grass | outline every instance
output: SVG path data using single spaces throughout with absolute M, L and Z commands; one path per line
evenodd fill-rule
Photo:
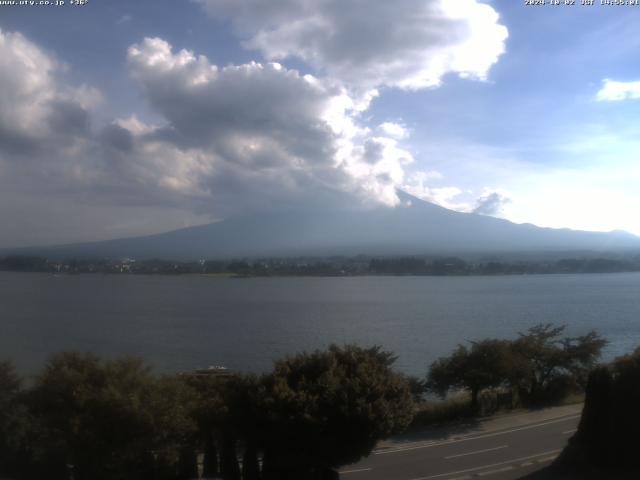
M 574 404 L 584 403 L 585 399 L 585 392 L 576 392 L 569 394 L 555 406 L 575 405 Z
M 476 416 L 476 414 L 471 408 L 469 395 L 464 393 L 457 393 L 448 397 L 443 400 L 426 400 L 418 404 L 417 410 L 410 426 L 410 429 L 443 424 L 453 422 L 459 420 Z
M 498 408 L 492 400 L 492 392 L 486 392 L 480 399 L 480 411 L 475 411 L 471 408 L 470 395 L 465 391 L 449 395 L 445 400 L 431 399 L 426 399 L 417 404 L 415 416 L 407 430 L 418 429 L 446 424 L 469 419 L 475 419 L 490 416 L 497 413 L 510 411 L 510 408 Z M 563 406 L 583 403 L 585 396 L 583 392 L 574 392 L 566 395 L 562 400 L 553 402 L 544 406 Z

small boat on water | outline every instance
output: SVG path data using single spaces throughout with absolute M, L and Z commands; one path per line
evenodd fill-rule
M 197 369 L 196 368 L 195 373 L 199 374 L 216 375 L 225 374 L 229 374 L 229 372 L 227 368 L 223 366 L 209 366 L 209 367 L 201 369 Z
M 217 365 L 218 366 L 210 366 L 206 368 L 202 368 L 189 372 L 183 372 L 179 374 L 181 375 L 201 377 L 221 377 L 230 376 L 232 372 L 226 367 Z

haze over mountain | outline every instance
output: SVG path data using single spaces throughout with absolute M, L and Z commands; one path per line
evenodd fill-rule
M 182 259 L 272 256 L 337 255 L 395 255 L 456 254 L 582 251 L 610 252 L 618 250 L 640 249 L 640 238 L 625 232 L 617 231 L 605 233 L 543 228 L 528 224 L 515 224 L 506 220 L 470 213 L 455 212 L 401 192 L 402 206 L 394 208 L 384 207 L 362 211 L 293 211 L 237 217 L 206 225 L 187 228 L 149 236 L 61 246 L 29 248 L 11 251 L 15 252 L 45 255 L 51 258 L 74 257 L 80 258 L 101 257 L 120 258 L 124 257 Z

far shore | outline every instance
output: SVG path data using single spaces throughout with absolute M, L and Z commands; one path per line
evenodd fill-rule
M 49 273 L 56 274 L 82 274 L 91 273 L 114 274 L 195 275 L 221 278 L 274 277 L 347 277 L 370 276 L 490 276 L 558 274 L 615 273 L 640 272 L 640 256 L 571 256 L 566 257 L 530 258 L 525 256 L 515 257 L 492 255 L 464 258 L 452 256 L 414 256 L 380 257 L 363 256 L 301 257 L 213 260 L 209 259 L 191 260 L 144 259 L 126 258 L 116 259 L 76 258 L 63 260 L 34 256 L 24 256 L 16 255 L 0 258 L 0 271 Z

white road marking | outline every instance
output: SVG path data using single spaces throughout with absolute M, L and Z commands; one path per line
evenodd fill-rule
M 363 472 L 370 471 L 373 469 L 371 468 L 363 468 L 361 469 L 345 470 L 338 472 L 341 474 L 346 474 Z
M 552 424 L 558 423 L 575 419 L 580 417 L 580 415 L 573 415 L 568 417 L 564 417 L 557 419 L 541 423 L 529 425 L 512 429 L 477 435 L 471 435 L 459 438 L 444 441 L 418 445 L 409 447 L 404 447 L 382 450 L 373 452 L 374 455 L 382 455 L 394 453 L 399 453 L 419 449 L 428 448 L 475 440 L 497 436 L 530 429 L 537 428 Z
M 489 452 L 506 448 L 508 448 L 508 445 L 504 445 L 492 448 L 491 448 L 465 453 L 447 456 L 443 458 L 447 459 L 451 459 L 461 457 L 478 454 L 482 453 Z
M 537 463 L 544 463 L 555 460 L 558 456 L 557 454 L 551 456 L 539 459 L 536 460 Z
M 558 449 L 550 451 L 544 452 L 524 457 L 509 460 L 492 464 L 480 466 L 452 472 L 423 477 L 415 478 L 410 480 L 427 480 L 437 478 L 447 477 L 448 476 L 462 474 L 470 472 L 492 468 L 524 461 L 530 459 L 547 455 L 555 454 L 561 451 L 561 449 Z
M 566 435 L 574 433 L 578 430 L 576 429 L 573 429 L 569 430 L 562 432 L 562 435 Z
M 514 469 L 514 467 L 512 466 L 507 466 L 498 469 L 490 470 L 477 473 L 476 475 L 480 477 L 500 473 Z

